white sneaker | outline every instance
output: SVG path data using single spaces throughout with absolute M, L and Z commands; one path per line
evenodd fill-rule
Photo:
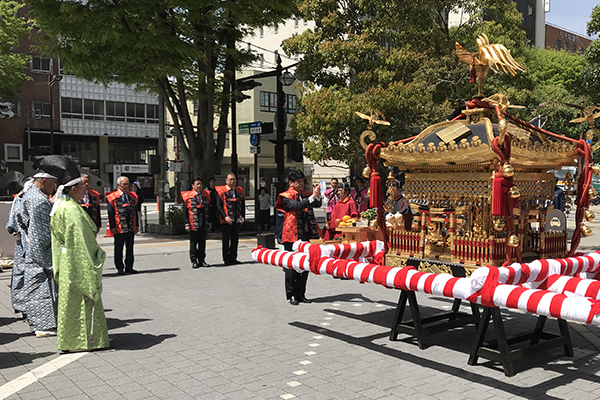
M 36 337 L 43 337 L 56 336 L 57 334 L 56 330 L 50 330 L 46 331 L 38 330 L 40 331 L 35 331 Z

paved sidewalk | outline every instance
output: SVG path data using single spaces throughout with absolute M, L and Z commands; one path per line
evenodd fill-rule
M 103 296 L 113 350 L 78 354 L 76 358 L 56 354 L 55 338 L 35 338 L 28 331 L 28 325 L 11 312 L 9 295 L 10 272 L 0 273 L 0 399 L 4 397 L 14 380 L 31 371 L 31 383 L 7 398 L 14 399 L 329 399 L 491 399 L 495 398 L 590 399 L 600 397 L 600 359 L 597 348 L 584 337 L 597 342 L 598 328 L 570 324 L 576 357 L 567 358 L 556 348 L 517 364 L 517 376 L 505 378 L 500 365 L 482 360 L 475 366 L 468 366 L 467 361 L 475 331 L 472 326 L 430 336 L 430 348 L 420 351 L 414 340 L 402 334 L 395 343 L 387 340 L 399 292 L 377 286 L 310 275 L 307 295 L 315 302 L 294 307 L 285 302 L 282 272 L 280 268 L 250 263 L 250 250 L 255 246 L 256 238 L 242 239 L 239 258 L 246 264 L 224 267 L 221 262 L 219 240 L 209 241 L 208 261 L 214 267 L 192 270 L 187 255 L 187 240 L 138 236 L 135 267 L 141 274 L 117 276 L 113 265 L 111 240 L 99 240 L 107 250 Z M 535 317 L 505 310 L 507 332 L 512 335 L 534 328 Z M 451 307 L 450 299 L 418 295 L 422 313 L 426 316 Z M 556 322 L 550 319 L 546 326 L 557 332 Z M 57 368 L 57 361 L 66 365 Z

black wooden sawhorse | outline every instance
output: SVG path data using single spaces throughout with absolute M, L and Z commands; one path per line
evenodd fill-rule
M 439 314 L 426 318 L 421 318 L 415 292 L 405 290 L 401 290 L 395 316 L 391 330 L 389 340 L 393 342 L 397 340 L 398 333 L 404 333 L 416 337 L 420 349 L 424 349 L 427 347 L 426 338 L 428 334 L 449 330 L 458 327 L 473 324 L 478 325 L 480 317 L 479 310 L 477 304 L 471 303 L 472 315 L 460 312 L 461 299 L 455 299 L 451 311 Z M 405 322 L 402 321 L 407 302 L 409 303 L 409 307 L 412 319 Z
M 568 357 L 574 357 L 573 349 L 567 323 L 564 319 L 557 319 L 559 327 L 560 334 L 558 335 L 543 331 L 547 316 L 539 316 L 534 331 L 530 333 L 520 335 L 510 339 L 507 339 L 501 314 L 499 308 L 495 307 L 484 307 L 477 331 L 475 346 L 471 352 L 468 362 L 469 365 L 475 365 L 479 357 L 494 361 L 498 361 L 502 363 L 505 375 L 509 377 L 515 375 L 513 361 L 551 348 L 562 346 L 564 347 L 565 353 Z M 489 323 L 491 317 L 493 320 L 497 340 L 491 341 L 484 345 L 487 330 Z M 516 343 L 524 342 L 525 341 L 530 341 L 529 345 L 511 350 L 509 346 Z M 540 339 L 545 341 L 540 343 Z

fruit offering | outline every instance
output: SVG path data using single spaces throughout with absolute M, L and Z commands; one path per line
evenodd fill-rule
M 357 221 L 354 219 L 349 215 L 344 215 L 341 220 L 336 220 L 336 222 L 337 226 L 342 227 L 354 226 L 352 225 Z
M 363 219 L 372 220 L 377 218 L 377 210 L 376 208 L 372 208 L 365 211 L 361 212 L 361 216 Z

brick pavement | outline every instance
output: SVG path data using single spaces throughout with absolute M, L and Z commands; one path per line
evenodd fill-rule
M 99 239 L 110 255 L 106 262 L 103 297 L 113 349 L 90 353 L 43 377 L 8 398 L 15 399 L 313 399 L 481 399 L 538 398 L 543 399 L 600 398 L 599 358 L 597 349 L 581 335 L 597 339 L 598 329 L 570 324 L 576 357 L 567 358 L 557 349 L 536 356 L 517 366 L 518 375 L 511 378 L 505 377 L 499 365 L 481 360 L 475 367 L 466 364 L 475 330 L 473 326 L 431 336 L 429 349 L 419 350 L 414 340 L 402 334 L 395 343 L 388 340 L 389 330 L 399 292 L 377 286 L 313 275 L 308 280 L 308 296 L 315 302 L 294 307 L 285 302 L 282 271 L 278 268 L 250 263 L 228 267 L 220 266 L 220 245 L 216 240 L 209 243 L 208 261 L 215 267 L 192 270 L 188 262 L 186 240 L 158 240 L 140 236 L 137 240 L 135 267 L 142 273 L 134 276 L 117 276 L 114 272 L 110 239 Z M 10 273 L 1 273 L 0 281 L 0 386 L 57 358 L 54 338 L 32 338 L 25 322 L 17 319 L 10 308 L 9 291 Z M 532 316 L 505 310 L 507 331 L 514 334 L 533 327 L 535 320 Z M 418 295 L 425 316 L 451 307 L 449 299 Z M 240 244 L 240 259 L 248 261 L 256 239 L 250 238 Z M 556 331 L 555 321 L 550 320 L 547 326 Z

